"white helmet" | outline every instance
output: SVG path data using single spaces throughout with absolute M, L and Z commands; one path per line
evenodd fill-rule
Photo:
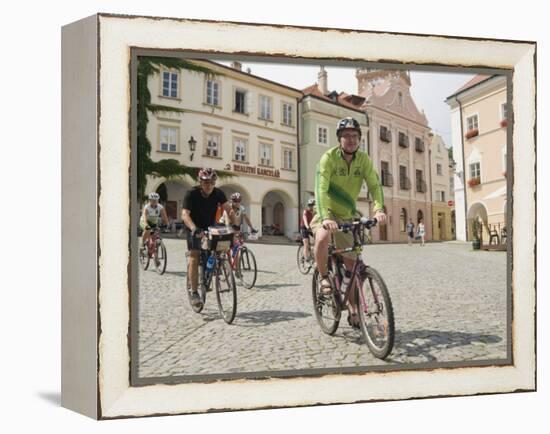
M 158 193 L 154 192 L 153 192 L 149 194 L 148 199 L 151 200 L 157 200 L 157 202 L 160 198 L 160 195 Z

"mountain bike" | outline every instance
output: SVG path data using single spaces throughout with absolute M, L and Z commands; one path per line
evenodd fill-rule
M 227 254 L 233 238 L 233 231 L 225 227 L 210 227 L 202 233 L 201 248 L 199 255 L 198 278 L 198 286 L 197 290 L 201 301 L 199 305 L 193 305 L 192 300 L 192 290 L 189 275 L 189 260 L 187 260 L 187 292 L 190 304 L 192 308 L 196 313 L 200 313 L 203 309 L 206 301 L 206 293 L 211 290 L 212 282 L 214 285 L 218 308 L 220 314 L 226 323 L 231 324 L 235 318 L 237 306 L 237 295 L 234 275 Z M 189 255 L 188 251 L 185 255 Z
M 139 260 L 143 270 L 147 270 L 150 264 L 152 259 L 157 273 L 161 275 L 165 272 L 167 263 L 167 253 L 166 248 L 162 240 L 160 233 L 161 228 L 155 224 L 147 228 L 150 230 L 150 235 L 144 246 L 140 247 L 139 252 Z
M 248 235 L 249 239 L 253 239 L 257 236 L 254 233 L 249 235 L 239 231 L 235 235 L 233 246 L 228 251 L 228 258 L 235 275 L 241 285 L 250 290 L 255 284 L 257 276 L 257 266 L 254 253 L 248 247 L 244 245 L 244 237 Z
M 299 242 L 300 244 L 297 251 L 297 263 L 300 273 L 307 275 L 312 268 L 315 263 L 314 254 L 314 239 L 313 234 L 310 229 L 308 232 L 310 257 L 308 260 L 305 256 L 304 253 L 303 237 L 300 237 Z
M 369 230 L 376 225 L 377 220 L 363 217 L 359 220 L 349 224 L 340 225 L 339 230 L 346 232 L 351 231 L 354 239 L 353 247 L 338 249 L 329 244 L 328 276 L 332 289 L 329 294 L 325 294 L 321 291 L 319 283 L 319 271 L 315 268 L 312 281 L 312 291 L 315 315 L 320 327 L 326 334 L 333 335 L 338 327 L 342 311 L 348 309 L 350 305 L 355 306 L 359 319 L 359 329 L 369 349 L 376 358 L 385 359 L 392 351 L 395 334 L 393 308 L 389 292 L 381 275 L 373 268 L 363 263 L 360 253 L 365 242 L 365 230 Z M 342 288 L 342 284 L 346 270 L 341 254 L 347 252 L 357 252 L 357 258 L 352 269 L 350 279 L 346 288 Z

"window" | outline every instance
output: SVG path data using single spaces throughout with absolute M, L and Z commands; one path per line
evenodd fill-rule
M 283 148 L 283 168 L 289 170 L 293 170 L 293 151 L 290 149 Z
M 398 103 L 400 107 L 403 107 L 404 105 L 403 95 L 402 92 L 399 92 L 398 95 Z
M 384 126 L 380 126 L 380 140 L 381 140 L 385 142 L 391 142 L 391 132 Z
M 247 140 L 242 138 L 235 138 L 234 141 L 234 160 L 243 162 L 247 161 L 246 156 Z
M 245 114 L 246 114 L 246 91 L 242 90 L 236 90 L 235 93 L 235 104 L 234 111 L 238 113 Z
M 260 165 L 270 166 L 274 165 L 272 163 L 272 144 L 260 143 Z
M 408 138 L 406 134 L 402 132 L 399 132 L 398 136 L 398 140 L 399 146 L 404 147 L 406 147 L 405 148 L 409 146 L 409 143 Z
M 265 96 L 261 95 L 263 96 L 260 96 L 260 118 L 266 120 L 271 120 L 272 118 L 272 101 L 270 97 Z
M 436 169 L 437 175 L 442 175 L 442 165 L 439 163 L 436 164 Z
M 292 126 L 292 114 L 293 110 L 292 109 L 292 105 L 287 103 L 283 103 L 283 124 L 288 126 Z
M 177 98 L 178 96 L 178 73 L 170 72 L 165 70 L 162 75 L 162 96 L 166 97 Z
M 425 182 L 423 178 L 423 171 L 417 169 L 416 172 L 416 191 L 419 192 L 423 193 L 427 191 L 426 190 Z
M 425 148 L 424 146 L 424 142 L 421 138 L 417 137 L 415 137 L 415 150 L 418 152 L 424 152 Z
M 476 163 L 472 163 L 469 165 L 470 169 L 470 178 L 480 178 L 480 162 L 474 162 Z
M 478 115 L 473 115 L 469 117 L 467 117 L 467 131 L 477 130 L 478 128 Z
M 449 186 L 451 191 L 454 191 L 454 178 L 452 175 L 449 179 Z
M 321 144 L 328 144 L 328 128 L 324 127 L 318 127 L 318 143 Z
M 207 133 L 206 136 L 206 156 L 213 157 L 219 157 L 220 151 L 220 146 L 221 138 L 219 134 L 211 133 Z
M 160 126 L 160 150 L 164 152 L 177 152 L 177 137 L 178 129 L 173 127 L 168 127 Z
M 219 106 L 220 104 L 220 86 L 219 82 L 212 80 L 207 80 L 206 91 L 206 103 L 210 105 Z
M 502 103 L 501 106 L 501 120 L 505 120 L 508 119 L 507 112 L 507 105 L 506 103 Z
M 436 200 L 440 202 L 445 202 L 445 191 L 436 191 Z
M 399 166 L 399 172 L 400 188 L 404 190 L 409 190 L 410 188 L 410 181 L 407 175 L 407 167 L 405 166 Z
M 402 208 L 400 214 L 400 231 L 402 232 L 406 232 L 407 218 L 407 213 L 405 208 Z
M 389 162 L 383 161 L 381 161 L 381 181 L 383 186 L 387 186 L 389 187 L 393 186 L 393 180 L 389 167 Z

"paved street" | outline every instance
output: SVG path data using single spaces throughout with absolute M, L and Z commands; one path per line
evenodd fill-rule
M 185 291 L 184 253 L 186 246 L 183 240 L 167 239 L 168 265 L 165 275 L 159 276 L 153 271 L 140 271 L 139 308 L 139 378 L 207 374 L 215 374 L 262 371 L 365 366 L 411 363 L 502 359 L 506 357 L 506 253 L 473 251 L 470 245 L 459 243 L 428 244 L 424 247 L 401 245 L 373 245 L 365 248 L 364 256 L 384 277 L 391 294 L 395 314 L 396 338 L 394 349 L 385 362 L 373 357 L 357 333 L 348 326 L 345 311 L 335 336 L 327 336 L 321 331 L 314 316 L 311 293 L 311 273 L 303 277 L 296 268 L 296 246 L 250 244 L 257 257 L 259 271 L 256 287 L 251 290 L 239 287 L 237 315 L 233 325 L 227 325 L 218 314 L 214 291 L 208 293 L 206 307 L 200 315 L 190 309 Z

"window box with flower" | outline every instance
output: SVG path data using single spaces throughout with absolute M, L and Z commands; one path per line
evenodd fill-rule
M 502 119 L 500 122 L 500 126 L 502 127 L 506 127 L 508 123 L 507 119 Z
M 468 181 L 468 185 L 471 187 L 473 187 L 480 184 L 480 177 L 476 177 L 474 178 L 470 178 Z
M 465 135 L 466 139 L 469 139 L 479 135 L 479 131 L 476 127 L 475 129 L 468 130 Z

